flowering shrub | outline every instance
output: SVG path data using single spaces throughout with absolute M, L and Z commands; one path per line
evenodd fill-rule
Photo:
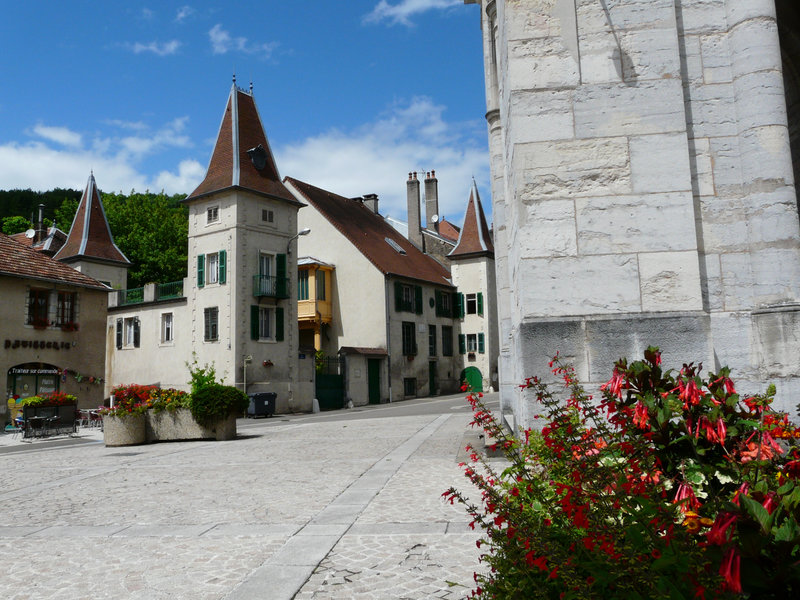
M 163 389 L 159 388 L 150 390 L 150 394 L 146 402 L 147 409 L 151 409 L 157 412 L 165 410 L 172 412 L 180 408 L 188 408 L 190 398 L 189 393 L 172 388 Z
M 511 465 L 499 474 L 473 449 L 464 473 L 482 493 L 481 505 L 471 504 L 457 489 L 446 490 L 444 498 L 464 504 L 485 535 L 477 544 L 489 548 L 481 558 L 489 572 L 475 575 L 477 585 L 472 598 L 709 598 L 738 597 L 784 598 L 799 594 L 800 582 L 800 452 L 797 447 L 798 431 L 785 415 L 772 410 L 773 386 L 764 395 L 740 398 L 726 368 L 703 379 L 700 366 L 686 365 L 678 372 L 661 370 L 659 350 L 649 347 L 642 361 L 616 363 L 611 379 L 601 387 L 602 401 L 596 404 L 578 383 L 572 369 L 555 358 L 550 367 L 563 378 L 568 398 L 561 403 L 538 378 L 529 378 L 521 387 L 531 389 L 543 407 L 545 423 L 540 432 L 525 430 L 521 436 L 507 435 L 477 394 L 470 395 L 475 424 L 496 440 Z
M 75 396 L 67 394 L 63 392 L 51 392 L 23 399 L 20 403 L 25 406 L 55 406 L 76 404 L 77 400 Z
M 111 393 L 114 397 L 114 406 L 110 408 L 103 408 L 98 411 L 105 416 L 125 417 L 134 414 L 143 414 L 148 407 L 147 404 L 153 391 L 158 389 L 157 386 L 148 385 L 130 384 L 112 389 Z

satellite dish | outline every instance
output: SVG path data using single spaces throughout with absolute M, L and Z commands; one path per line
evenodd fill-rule
M 432 223 L 436 223 L 439 221 L 439 217 L 438 214 L 434 214 L 433 216 L 432 214 L 431 221 Z
M 34 229 L 28 229 L 25 233 L 26 238 L 32 239 L 35 235 L 35 233 L 36 233 Z

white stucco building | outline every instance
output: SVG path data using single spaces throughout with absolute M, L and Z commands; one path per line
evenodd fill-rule
M 188 389 L 189 374 L 186 363 L 196 359 L 199 365 L 212 364 L 226 385 L 234 385 L 248 392 L 276 392 L 278 412 L 311 410 L 313 395 L 313 355 L 305 363 L 298 358 L 296 302 L 296 253 L 291 251 L 297 234 L 297 211 L 301 205 L 282 183 L 252 94 L 233 85 L 230 92 L 204 181 L 184 200 L 189 209 L 188 277 L 183 281 L 118 292 L 109 309 L 108 331 L 113 340 L 108 353 L 107 370 L 108 391 L 115 385 L 136 382 Z

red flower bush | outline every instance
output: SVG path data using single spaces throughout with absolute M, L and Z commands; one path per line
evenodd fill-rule
M 477 574 L 472 598 L 719 598 L 730 597 L 785 598 L 800 594 L 800 434 L 785 414 L 772 411 L 773 386 L 764 395 L 740 398 L 726 368 L 701 378 L 701 366 L 685 365 L 678 372 L 662 371 L 659 350 L 649 347 L 642 362 L 618 361 L 598 403 L 581 388 L 571 368 L 554 359 L 550 367 L 563 378 L 567 398 L 562 402 L 537 378 L 529 378 L 521 387 L 531 390 L 543 409 L 541 430 L 508 436 L 476 393 L 469 396 L 474 412 L 473 425 L 481 427 L 503 450 L 510 466 L 499 474 L 470 446 L 471 463 L 463 465 L 467 477 L 482 492 L 481 504 L 472 504 L 454 488 L 444 492 L 445 499 L 462 503 L 486 536 L 478 544 L 489 549 L 480 558 L 489 570 Z

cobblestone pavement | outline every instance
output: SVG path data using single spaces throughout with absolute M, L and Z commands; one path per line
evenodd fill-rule
M 470 435 L 467 413 L 303 422 L 240 422 L 238 439 L 227 442 L 184 442 L 106 449 L 98 433 L 82 433 L 85 439 L 0 447 L 3 481 L 0 518 L 0 597 L 10 599 L 72 599 L 96 598 L 245 600 L 251 598 L 317 600 L 339 598 L 458 599 L 468 594 L 477 562 L 476 534 L 467 527 L 468 518 L 460 507 L 447 504 L 439 496 L 451 484 L 465 490 L 468 484 L 456 463 L 463 458 L 463 443 Z

